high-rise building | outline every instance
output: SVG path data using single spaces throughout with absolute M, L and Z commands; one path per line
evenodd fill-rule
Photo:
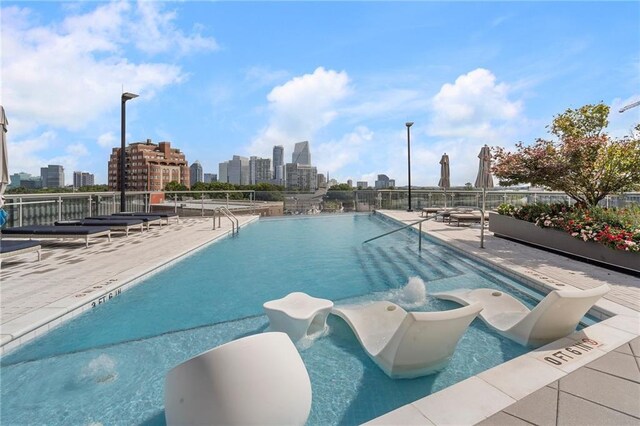
M 204 182 L 203 168 L 198 160 L 196 160 L 190 167 L 190 186 L 191 186 L 195 185 L 195 183 L 200 182 Z
M 236 185 L 249 185 L 250 178 L 249 165 L 249 159 L 245 157 L 234 155 L 232 159 L 224 163 L 220 163 L 220 181 L 224 182 L 222 179 L 224 169 L 226 168 L 226 174 L 227 178 L 226 182 Z
M 386 174 L 380 174 L 379 173 L 378 178 L 375 182 L 375 188 L 378 189 L 384 189 L 388 188 L 395 187 L 395 180 L 389 178 Z
M 282 145 L 278 145 L 273 147 L 273 169 L 274 167 L 273 178 L 278 186 L 284 184 L 284 149 Z
M 219 163 L 219 166 L 218 181 L 223 183 L 227 183 L 229 182 L 228 177 L 228 167 L 229 161 L 224 161 L 226 162 Z
M 364 189 L 368 188 L 368 182 L 366 181 L 357 181 L 357 185 L 356 183 L 358 189 Z
M 323 188 L 327 186 L 326 178 L 324 174 L 319 174 L 321 173 L 317 174 L 317 187 L 319 188 Z
M 294 151 L 292 155 L 292 163 L 304 165 L 311 165 L 311 156 L 309 148 L 309 141 L 304 141 L 295 144 Z
M 18 173 L 12 174 L 10 178 L 11 182 L 8 186 L 9 189 L 20 187 L 35 189 L 42 188 L 42 180 L 40 176 L 32 176 L 31 174 L 24 172 L 20 172 Z
M 60 165 L 49 165 L 46 167 L 41 167 L 41 173 L 42 187 L 47 188 L 65 187 L 64 172 L 64 167 Z
M 186 186 L 190 184 L 190 172 L 185 155 L 179 149 L 171 148 L 170 142 L 161 142 L 156 145 L 150 139 L 145 142 L 130 143 L 125 149 L 125 189 L 139 191 L 163 191 L 167 183 L 174 181 Z M 120 154 L 121 148 L 113 148 L 108 165 L 108 184 L 111 190 L 120 190 Z
M 348 181 L 347 179 L 347 185 L 352 188 L 353 186 L 353 182 L 350 178 Z
M 90 186 L 94 185 L 95 178 L 93 174 L 87 172 L 77 171 L 73 171 L 73 185 L 74 189 L 76 189 L 85 186 Z
M 211 173 L 204 173 L 204 182 L 207 183 L 217 182 L 218 180 L 217 174 Z
M 286 187 L 288 190 L 309 191 L 315 191 L 317 188 L 317 168 L 314 166 L 296 163 L 288 163 L 285 168 L 286 172 Z
M 250 184 L 253 185 L 257 183 L 261 183 L 266 182 L 268 183 L 273 181 L 271 177 L 272 176 L 271 169 L 271 159 L 265 159 L 255 156 L 251 156 L 249 161 L 250 175 Z

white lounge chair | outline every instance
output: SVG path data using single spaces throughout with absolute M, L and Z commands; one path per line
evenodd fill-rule
M 295 346 L 285 333 L 273 332 L 254 335 L 236 340 L 205 352 L 175 367 L 167 374 L 165 382 L 165 416 L 168 425 L 304 425 L 311 410 L 311 384 L 306 368 Z
M 581 319 L 598 300 L 611 289 L 606 284 L 596 288 L 585 290 L 555 290 L 550 292 L 532 311 L 513 296 L 497 290 L 486 288 L 472 290 L 464 289 L 432 294 L 436 298 L 454 301 L 463 305 L 474 303 L 479 303 L 484 307 L 480 317 L 488 326 L 500 334 L 523 345 L 531 347 L 538 347 L 566 336 L 574 332 Z
M 444 368 L 453 354 L 458 342 L 470 324 L 482 309 L 481 305 L 477 304 L 454 310 L 434 312 L 407 312 L 396 304 L 385 300 L 367 305 L 355 306 L 334 307 L 332 313 L 344 319 L 354 332 L 367 353 L 378 366 L 391 378 L 414 378 L 434 373 Z

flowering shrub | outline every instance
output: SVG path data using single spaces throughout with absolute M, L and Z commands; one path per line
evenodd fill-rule
M 625 209 L 609 209 L 598 207 L 592 207 L 588 210 L 566 204 L 546 204 L 538 203 L 518 207 L 506 204 L 499 206 L 498 213 L 534 223 L 543 228 L 553 228 L 565 231 L 575 238 L 601 243 L 613 249 L 634 252 L 640 252 L 640 207 L 636 206 Z

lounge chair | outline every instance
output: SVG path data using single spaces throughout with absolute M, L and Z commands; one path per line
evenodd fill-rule
M 100 226 L 108 228 L 112 231 L 123 231 L 127 237 L 130 229 L 138 229 L 143 233 L 145 224 L 142 220 L 130 218 L 114 218 L 112 219 L 85 219 L 65 221 L 57 221 L 53 224 L 57 226 Z
M 179 222 L 179 216 L 177 213 L 169 212 L 152 212 L 148 213 L 140 212 L 119 212 L 112 215 L 117 216 L 129 216 L 140 217 L 153 216 L 157 216 L 163 219 L 168 226 L 169 222 L 169 218 L 170 219 L 174 218 L 178 224 Z
M 611 289 L 607 284 L 588 290 L 555 290 L 550 292 L 532 311 L 514 297 L 501 291 L 485 288 L 472 290 L 464 289 L 432 294 L 436 298 L 454 301 L 463 305 L 474 303 L 479 303 L 484 307 L 480 317 L 488 326 L 500 334 L 523 345 L 531 347 L 538 347 L 566 336 L 574 332 L 581 319 L 598 300 Z
M 460 223 L 464 222 L 479 223 L 481 222 L 482 214 L 480 211 L 472 211 L 474 212 L 460 213 L 451 213 L 449 216 L 449 224 L 453 221 L 457 222 L 457 226 L 460 226 Z M 485 221 L 489 221 L 489 214 L 485 211 Z
M 162 218 L 159 216 L 150 215 L 146 216 L 138 216 L 134 219 L 138 219 L 144 222 L 145 225 L 148 231 L 151 224 L 157 224 L 162 226 Z M 122 219 L 122 217 L 118 215 L 100 215 L 96 216 L 87 217 L 84 219 L 93 220 L 115 220 Z M 132 217 L 128 219 L 133 219 Z
M 108 240 L 111 241 L 111 231 L 102 226 L 101 227 L 93 226 L 63 226 L 41 225 L 26 226 L 2 229 L 2 235 L 9 235 L 13 238 L 40 239 L 84 239 L 87 248 L 89 244 L 89 237 L 94 237 L 107 236 Z
M 0 261 L 14 256 L 22 255 L 23 254 L 37 252 L 38 261 L 42 260 L 41 259 L 41 248 L 40 241 L 33 240 L 23 241 L 18 241 L 2 239 L 0 242 Z
M 310 412 L 312 396 L 310 378 L 296 347 L 285 333 L 269 332 L 241 338 L 205 352 L 173 368 L 166 376 L 164 406 L 167 425 L 304 425 Z
M 458 342 L 470 324 L 482 309 L 481 304 L 476 304 L 455 310 L 432 312 L 407 312 L 396 304 L 386 301 L 382 301 L 362 306 L 333 307 L 332 313 L 344 319 L 354 332 L 364 349 L 373 361 L 391 378 L 414 378 L 434 373 L 446 367 L 453 354 Z

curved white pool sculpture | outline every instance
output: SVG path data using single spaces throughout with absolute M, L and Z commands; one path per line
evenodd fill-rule
M 295 346 L 285 333 L 273 332 L 245 337 L 220 346 L 203 353 L 181 364 L 169 371 L 165 381 L 165 417 L 168 425 L 262 425 L 269 424 L 304 425 L 310 413 L 312 397 L 311 383 L 305 366 Z
M 446 366 L 454 352 L 458 342 L 470 324 L 482 309 L 480 303 L 453 310 L 433 312 L 408 312 L 392 302 L 381 301 L 368 305 L 337 307 L 332 309 L 332 313 L 344 319 L 354 332 L 367 353 L 376 364 L 391 378 L 413 378 L 435 373 Z
M 484 309 L 480 316 L 481 320 L 498 333 L 522 345 L 532 347 L 538 347 L 554 341 L 573 333 L 582 318 L 600 298 L 606 294 L 611 288 L 605 284 L 589 290 L 552 290 L 532 311 L 511 295 L 489 288 L 473 289 L 462 289 L 433 294 L 435 298 L 454 301 L 463 305 L 468 305 L 472 303 L 480 303 Z
M 316 298 L 302 292 L 293 292 L 283 298 L 266 302 L 263 307 L 270 322 L 271 331 L 278 331 L 286 333 L 294 343 L 306 336 L 315 333 L 324 329 L 326 325 L 326 320 L 333 306 L 333 302 L 326 299 Z

